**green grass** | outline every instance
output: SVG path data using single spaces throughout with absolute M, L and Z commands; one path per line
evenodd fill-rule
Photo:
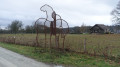
M 39 52 L 36 52 L 34 49 L 34 47 L 26 46 L 17 45 L 13 44 L 0 43 L 0 47 L 6 48 L 13 51 L 26 56 L 32 58 L 37 59 L 35 60 L 47 63 L 58 64 L 68 65 L 66 67 L 69 65 L 71 66 L 80 67 L 120 67 L 120 65 L 110 60 L 105 60 L 104 58 L 100 57 L 93 57 L 86 55 L 76 53 L 70 52 L 64 52 L 56 51 L 52 49 L 52 50 L 49 49 L 39 48 Z

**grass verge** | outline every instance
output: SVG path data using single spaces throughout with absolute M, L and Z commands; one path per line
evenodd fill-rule
M 39 48 L 39 52 L 35 52 L 34 47 L 24 46 L 12 44 L 1 43 L 0 41 L 0 47 L 2 47 L 13 51 L 23 55 L 37 60 L 38 61 L 44 62 L 46 63 L 59 64 L 68 65 L 65 67 L 69 66 L 82 67 L 120 67 L 120 65 L 110 60 L 105 60 L 104 58 L 98 57 L 92 57 L 87 55 L 79 54 L 71 52 L 64 52 L 63 54 L 63 52 L 47 49 Z

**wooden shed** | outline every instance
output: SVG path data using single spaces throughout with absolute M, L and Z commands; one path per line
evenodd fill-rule
M 90 29 L 91 34 L 92 33 L 96 33 L 101 34 L 108 33 L 109 31 L 109 29 L 106 25 L 102 24 L 97 24 L 95 25 L 91 28 Z

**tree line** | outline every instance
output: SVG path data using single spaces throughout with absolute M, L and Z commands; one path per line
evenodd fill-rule
M 15 20 L 10 23 L 12 24 L 7 24 L 9 25 L 5 28 L 7 29 L 0 29 L 0 33 L 6 33 L 11 34 L 24 33 L 35 33 L 35 30 L 34 25 L 29 25 L 25 26 L 25 28 L 22 26 L 24 25 L 22 21 L 16 20 Z
M 43 25 L 40 23 L 36 24 L 38 25 L 33 24 L 31 25 L 26 25 L 24 28 L 23 24 L 24 25 L 22 21 L 16 20 L 13 21 L 9 24 L 8 25 L 6 28 L 7 29 L 4 29 L 0 28 L 0 33 L 5 34 L 10 34 L 25 33 L 36 33 L 36 31 L 39 33 L 44 33 L 45 32 L 44 29 L 44 25 Z M 92 26 L 88 26 L 83 23 L 81 26 L 77 26 L 71 27 L 69 29 L 69 33 L 72 34 L 89 34 L 90 32 L 90 30 Z M 113 26 L 108 26 L 111 32 L 118 33 L 116 32 L 120 30 L 120 26 L 118 25 L 111 25 Z M 45 25 L 46 31 L 46 33 L 50 33 L 50 27 L 46 26 Z M 57 27 L 56 32 L 60 32 L 60 31 Z M 65 30 L 66 30 L 66 28 L 62 28 Z M 36 29 L 37 27 L 37 31 Z
M 31 25 L 26 25 L 24 28 L 23 24 L 24 25 L 22 21 L 18 20 L 15 20 L 13 21 L 9 24 L 8 25 L 6 28 L 7 29 L 4 29 L 0 28 L 0 33 L 6 33 L 11 34 L 24 33 L 36 33 L 36 28 L 35 24 Z M 90 30 L 91 26 L 87 26 L 84 24 L 82 24 L 80 28 L 79 26 L 71 27 L 70 26 L 69 31 L 72 35 L 72 33 L 75 34 L 85 33 L 89 33 L 89 28 Z M 40 33 L 44 33 L 44 24 L 43 26 L 40 22 L 38 25 L 37 23 L 38 32 Z M 46 32 L 49 33 L 50 33 L 50 29 L 47 25 L 46 27 Z M 59 30 L 57 27 L 56 31 L 59 32 Z M 65 27 L 64 29 L 66 29 Z

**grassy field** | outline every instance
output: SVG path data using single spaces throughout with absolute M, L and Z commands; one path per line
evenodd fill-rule
M 66 67 L 72 66 L 77 67 L 120 67 L 120 65 L 117 63 L 113 61 L 107 59 L 106 61 L 105 59 L 101 57 L 97 57 L 89 56 L 84 54 L 80 54 L 72 52 L 64 52 L 58 51 L 47 49 L 39 48 L 40 51 L 38 52 L 37 53 L 34 49 L 34 47 L 28 46 L 24 46 L 12 44 L 0 43 L 0 47 L 6 48 L 15 52 L 19 53 L 28 57 L 36 59 L 38 61 L 44 62 L 47 63 L 57 64 L 61 64 L 65 66 Z
M 86 52 L 93 54 L 100 55 L 104 55 L 106 54 L 112 56 L 118 56 L 120 55 L 119 51 L 120 53 L 120 35 L 118 34 L 112 34 L 96 35 L 92 35 L 94 34 L 90 35 L 88 33 L 88 35 L 72 34 L 70 34 L 66 36 L 65 44 L 65 48 L 67 48 L 72 51 L 79 52 L 83 52 L 85 51 L 84 47 L 85 49 L 86 47 Z M 36 34 L 0 34 L 0 42 L 2 39 L 7 42 L 12 41 L 14 41 L 14 36 L 15 38 L 15 44 L 27 45 L 32 46 L 30 45 L 35 45 L 36 39 Z M 45 46 L 44 43 L 45 42 L 44 39 L 44 34 L 39 34 L 39 43 L 40 43 L 39 45 L 44 47 Z M 49 41 L 50 43 L 49 38 L 51 36 L 47 35 L 47 47 L 51 46 L 49 44 Z M 56 47 L 54 39 L 54 37 L 52 37 L 52 46 L 55 47 Z M 64 39 L 60 38 L 60 46 L 62 49 L 62 40 Z M 87 46 L 84 46 L 85 45 Z

